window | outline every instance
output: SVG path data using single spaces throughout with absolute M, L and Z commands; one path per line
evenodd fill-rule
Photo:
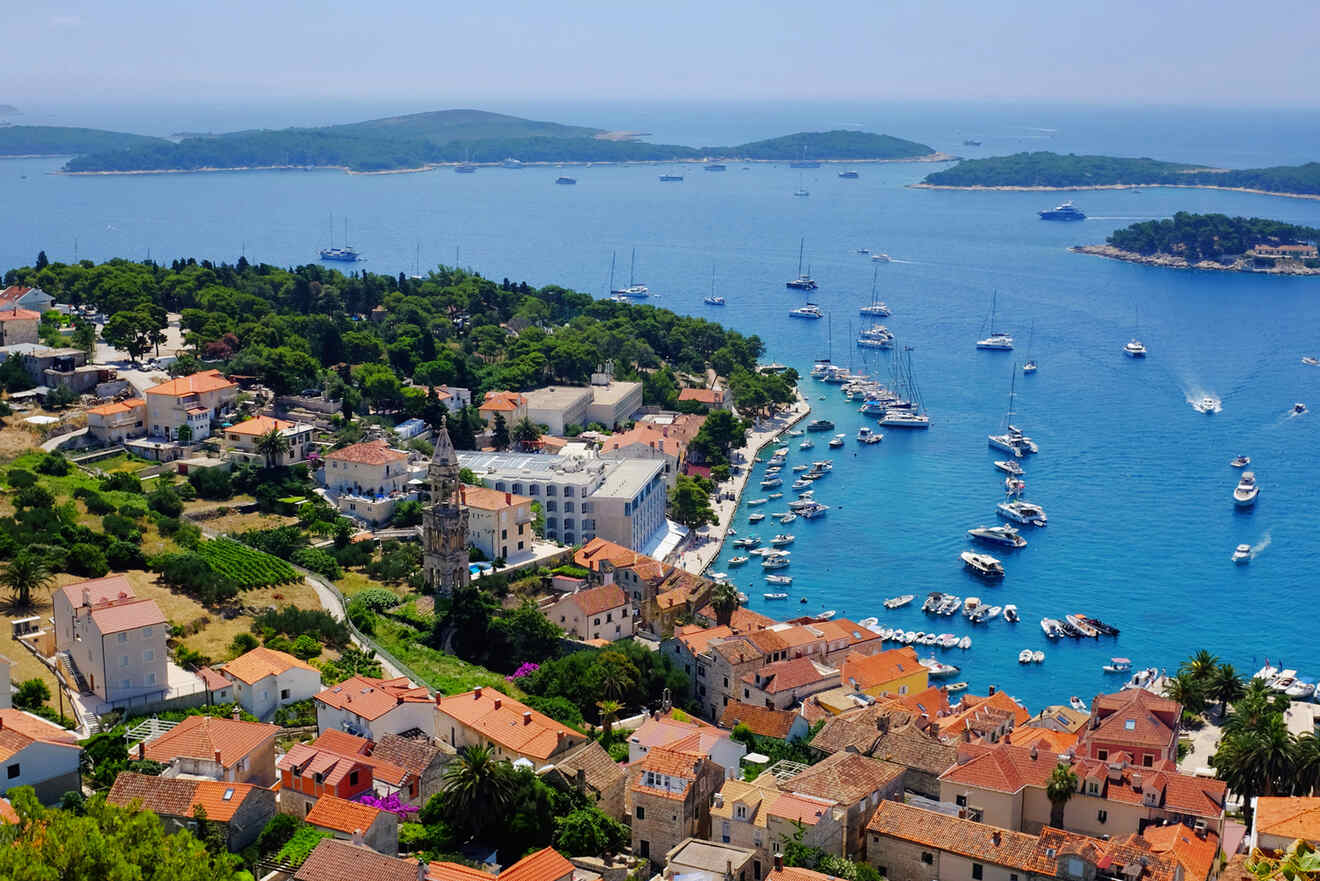
M 601 622 L 601 620 L 599 617 L 595 617 L 593 623 L 594 625 L 599 626 Z
M 282 689 L 280 692 L 280 700 L 288 700 L 291 695 L 290 689 Z
M 880 875 L 884 878 L 888 878 L 887 866 L 877 866 Z M 1016 876 L 1013 876 L 1014 881 L 1016 881 Z M 876 840 L 878 841 L 878 837 Z
M 154 659 L 154 649 L 148 649 L 143 652 L 143 662 L 152 662 Z
M 502 529 L 501 532 L 501 538 L 507 540 L 508 536 L 508 530 L 506 529 Z
M 727 676 L 723 677 L 723 686 L 728 689 L 729 684 L 729 680 Z
M 119 667 L 127 667 L 129 664 L 129 655 L 121 655 L 120 660 Z
M 20 777 L 21 769 L 20 763 L 15 763 L 7 766 L 7 778 L 11 780 Z
M 1083 863 L 1081 859 L 1077 857 L 1069 857 L 1067 861 L 1067 873 L 1073 877 L 1082 877 L 1083 873 Z
M 974 881 L 980 881 L 983 877 L 983 865 L 978 863 L 973 863 L 971 869 L 971 876 Z
M 1097 821 L 1102 824 L 1107 822 L 1107 810 L 1099 810 L 1097 816 Z
M 153 627 L 145 627 L 142 634 L 144 639 L 152 636 L 153 631 Z
M 735 816 L 739 819 L 746 819 L 747 815 L 747 809 L 745 804 L 738 804 L 735 808 Z
M 155 685 L 157 680 L 156 673 L 152 672 L 147 674 L 145 682 L 146 685 Z
M 1107 750 L 1101 749 L 1097 751 L 1097 759 L 1101 761 L 1107 760 Z
M 566 501 L 564 504 L 564 512 L 571 512 L 575 511 L 573 502 Z
M 545 510 L 548 512 L 557 512 L 557 502 L 550 500 L 545 503 Z
M 1090 781 L 1087 785 L 1088 789 L 1088 793 L 1092 795 L 1099 795 L 1099 783 L 1095 781 Z
M 645 819 L 645 810 L 643 806 L 639 805 L 635 807 L 635 817 L 640 820 Z
M 960 807 L 967 807 L 967 799 L 966 795 L 957 795 L 955 799 L 955 804 Z
M 223 801 L 227 801 L 232 800 L 236 790 L 232 787 L 228 787 L 224 792 L 222 798 Z
M 359 771 L 354 770 L 350 773 L 349 777 L 349 781 L 351 786 L 356 786 L 359 781 Z
M 1131 731 L 1135 730 L 1135 719 L 1126 719 L 1124 723 L 1124 730 Z
M 564 488 L 563 497 L 568 498 L 574 497 L 575 494 L 573 486 L 567 486 Z
M 922 851 L 921 858 L 922 863 L 929 865 L 933 865 L 933 854 L 930 852 L 926 852 Z
M 123 643 L 128 641 L 128 634 L 125 630 L 125 632 L 120 632 L 117 636 L 117 642 Z
M 1143 757 L 1143 767 L 1153 767 L 1153 762 L 1154 756 L 1151 754 L 1145 754 Z
M 1015 873 L 1010 873 L 1010 881 L 1019 881 L 1018 875 Z
M 645 840 L 641 840 L 639 843 L 639 856 L 643 858 L 649 858 L 649 841 Z

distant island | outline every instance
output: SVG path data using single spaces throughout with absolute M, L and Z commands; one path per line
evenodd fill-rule
M 6 125 L 0 127 L 0 157 L 77 155 L 92 152 L 122 150 L 144 147 L 159 143 L 164 144 L 169 142 L 159 138 L 86 128 Z
M 180 141 L 124 135 L 137 141 L 60 152 L 79 153 L 62 168 L 65 173 L 136 173 L 284 168 L 340 168 L 361 174 L 421 170 L 448 163 L 497 164 L 512 159 L 522 163 L 567 163 L 699 161 L 718 157 L 751 161 L 790 161 L 804 158 L 821 161 L 895 161 L 951 159 L 927 145 L 887 135 L 850 131 L 806 132 L 733 146 L 693 147 L 647 143 L 636 139 L 636 134 L 538 121 L 475 110 L 443 110 L 325 127 L 246 131 L 185 137 Z M 6 131 L 23 132 L 21 126 Z
M 1320 162 L 1252 169 L 1225 169 L 1150 159 L 1034 152 L 966 160 L 950 168 L 929 174 L 915 187 L 960 189 L 1063 190 L 1171 186 L 1228 189 L 1304 198 L 1320 198 Z
M 1082 245 L 1071 251 L 1156 266 L 1293 275 L 1320 275 L 1320 256 L 1315 243 L 1320 240 L 1320 230 L 1261 218 L 1228 217 L 1222 214 L 1197 214 L 1179 212 L 1171 219 L 1141 222 L 1112 232 L 1105 245 Z
M 18 108 L 9 104 L 0 104 L 0 115 L 16 115 L 20 113 Z

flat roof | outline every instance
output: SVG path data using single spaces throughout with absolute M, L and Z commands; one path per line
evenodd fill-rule
M 531 454 L 468 452 L 458 452 L 459 465 L 481 474 L 504 479 L 533 479 L 585 485 L 595 482 L 604 469 L 604 464 L 571 457 Z
M 552 386 L 531 391 L 524 393 L 528 409 L 559 409 L 585 402 L 589 404 L 593 396 L 592 389 L 587 387 L 559 386 Z
M 591 387 L 594 403 L 610 405 L 616 404 L 635 391 L 641 389 L 641 382 L 621 381 L 614 380 L 607 385 L 597 385 Z
M 607 472 L 606 478 L 593 494 L 593 498 L 621 498 L 630 499 L 645 487 L 664 468 L 664 461 L 657 459 L 627 459 L 615 461 L 614 467 Z

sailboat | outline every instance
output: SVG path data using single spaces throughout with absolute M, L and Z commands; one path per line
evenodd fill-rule
M 803 177 L 800 173 L 799 178 L 799 187 L 794 191 L 793 195 L 796 197 L 809 197 L 810 193 L 803 184 Z
M 359 253 L 348 244 L 348 219 L 345 218 L 344 246 L 336 248 L 333 244 L 333 214 L 331 214 L 329 223 L 330 233 L 330 247 L 319 250 L 320 259 L 324 261 L 355 262 L 361 259 Z
M 860 314 L 864 316 L 883 317 L 889 317 L 891 313 L 886 304 L 879 300 L 877 286 L 879 265 L 876 264 L 873 271 L 873 280 L 871 303 L 860 308 Z
M 1137 358 L 1146 358 L 1147 350 L 1143 343 L 1134 336 L 1124 347 L 1124 352 L 1128 357 Z M 1135 332 L 1139 334 L 1139 307 L 1136 313 L 1136 328 Z
M 423 277 L 421 273 L 420 256 L 420 240 L 418 240 L 416 246 L 416 253 L 413 273 L 410 275 L 410 279 L 415 280 L 421 280 Z
M 710 295 L 704 298 L 703 302 L 707 305 L 722 306 L 726 305 L 725 297 L 715 295 L 715 268 L 713 264 L 712 268 L 711 287 L 711 291 Z
M 790 289 L 803 290 L 816 290 L 818 286 L 816 282 L 811 278 L 810 273 L 803 274 L 802 267 L 804 252 L 805 240 L 804 236 L 800 242 L 798 269 L 798 274 L 796 278 L 786 283 L 786 287 Z
M 822 164 L 816 160 L 808 160 L 806 157 L 807 148 L 804 144 L 802 148 L 801 160 L 794 160 L 790 162 L 790 167 L 795 168 L 819 168 Z
M 894 390 L 899 399 L 886 407 L 879 424 L 885 427 L 903 429 L 928 429 L 930 425 L 930 417 L 926 412 L 917 386 L 912 366 L 912 346 L 904 346 L 902 354 L 894 359 Z
M 830 372 L 832 368 L 832 316 L 827 316 L 827 354 L 822 358 L 818 358 L 810 371 L 809 375 L 814 379 L 823 380 Z
M 1027 350 L 1028 357 L 1023 366 L 1023 370 L 1024 374 L 1032 374 L 1038 370 L 1038 365 L 1035 359 L 1030 357 L 1032 351 L 1034 340 L 1034 320 L 1033 318 L 1029 335 L 1029 340 Z
M 645 298 L 649 296 L 649 289 L 644 284 L 640 284 L 635 281 L 636 248 L 632 249 L 630 268 L 629 285 L 625 288 L 621 289 L 611 290 L 612 294 L 628 298 Z M 611 288 L 613 283 L 611 280 Z
M 1005 351 L 1012 350 L 1014 341 L 1012 336 L 996 329 L 997 303 L 997 290 L 992 296 L 992 309 L 990 314 L 989 325 L 990 336 L 977 341 L 976 345 L 977 349 Z
M 988 442 L 990 447 L 1011 453 L 1015 458 L 1020 458 L 1026 455 L 1038 452 L 1038 445 L 1013 424 L 1015 396 L 1016 366 L 1015 364 L 1011 374 L 1010 393 L 1008 407 L 1005 418 L 1006 431 L 1002 434 L 996 434 L 988 435 Z
M 454 169 L 455 173 L 466 174 L 470 174 L 475 173 L 476 167 L 470 163 L 470 150 L 465 148 L 465 158 L 462 164 L 457 165 Z

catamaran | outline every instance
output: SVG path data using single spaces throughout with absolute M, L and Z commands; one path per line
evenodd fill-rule
M 887 317 L 891 315 L 891 312 L 885 303 L 881 302 L 878 298 L 877 281 L 878 283 L 878 262 L 873 271 L 873 280 L 871 303 L 860 308 L 860 314 L 864 316 L 881 317 Z
M 628 298 L 645 298 L 649 296 L 649 290 L 646 285 L 637 283 L 635 279 L 636 249 L 634 248 L 631 256 L 629 285 L 624 288 L 610 291 L 612 294 Z M 612 259 L 612 272 L 613 270 L 613 257 Z M 611 288 L 613 283 L 611 280 Z
M 796 278 L 786 283 L 786 287 L 790 289 L 801 290 L 813 290 L 817 289 L 818 285 L 811 277 L 809 271 L 804 274 L 802 268 L 805 243 L 804 236 L 800 241 L 800 245 L 798 267 L 798 274 Z
M 897 397 L 895 404 L 886 408 L 879 424 L 890 428 L 913 429 L 928 429 L 930 425 L 930 417 L 925 411 L 915 379 L 912 367 L 911 346 L 905 346 L 902 355 L 895 359 L 895 373 L 894 390 Z
M 1012 350 L 1014 346 L 1014 341 L 1012 336 L 996 329 L 997 303 L 997 291 L 992 294 L 992 308 L 989 319 L 989 336 L 976 342 L 977 349 L 1004 351 Z

